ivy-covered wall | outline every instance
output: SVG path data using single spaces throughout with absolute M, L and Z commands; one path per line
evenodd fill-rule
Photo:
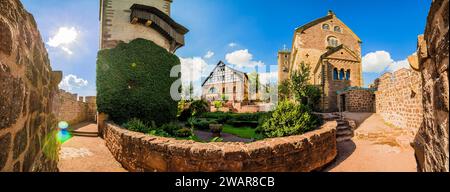
M 136 39 L 128 43 L 120 43 L 116 48 L 103 50 L 98 53 L 97 68 L 97 103 L 99 112 L 108 114 L 110 119 L 120 124 L 125 122 L 131 118 L 138 118 L 149 123 L 153 121 L 159 125 L 170 121 L 176 118 L 177 108 L 177 102 L 171 98 L 170 91 L 171 84 L 178 78 L 170 77 L 170 72 L 172 67 L 180 64 L 179 58 L 157 45 L 151 41 L 143 39 Z

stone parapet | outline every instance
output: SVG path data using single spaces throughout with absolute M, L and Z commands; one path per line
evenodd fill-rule
M 381 76 L 377 81 L 378 85 L 377 90 L 375 93 L 376 103 L 376 112 L 388 123 L 400 128 L 409 129 L 415 133 L 416 133 L 422 122 L 423 117 L 422 94 L 422 86 L 420 73 L 410 69 L 401 69 L 393 73 L 387 73 Z
M 279 138 L 267 139 L 251 143 L 229 142 L 200 143 L 198 142 L 153 136 L 129 131 L 111 123 L 106 123 L 104 131 L 104 137 L 107 146 L 110 150 L 115 158 L 127 169 L 134 172 L 147 171 L 172 172 L 216 172 L 220 171 L 239 172 L 307 172 L 316 170 L 321 168 L 334 160 L 337 154 L 336 143 L 336 121 L 326 123 L 318 129 L 301 135 Z
M 65 121 L 72 125 L 83 122 L 90 121 L 95 121 L 96 117 L 96 97 L 91 96 L 89 97 L 84 97 L 64 91 L 65 90 L 59 90 L 55 97 L 53 101 L 52 110 L 56 117 L 57 121 Z

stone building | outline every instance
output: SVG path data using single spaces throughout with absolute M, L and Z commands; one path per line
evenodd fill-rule
M 342 90 L 350 86 L 355 87 L 363 86 L 361 58 L 361 39 L 330 10 L 326 16 L 319 18 L 300 27 L 295 30 L 292 45 L 291 51 L 282 50 L 278 54 L 279 78 L 280 83 L 285 80 L 288 80 L 293 71 L 298 70 L 300 65 L 303 63 L 310 67 L 311 70 L 310 83 L 321 87 L 323 95 L 320 108 L 326 112 L 338 111 L 337 98 L 337 91 Z
M 141 38 L 150 40 L 162 47 L 173 53 L 179 48 L 185 45 L 184 36 L 189 30 L 173 20 L 170 16 L 170 9 L 172 0 L 100 0 L 100 32 L 101 36 L 100 41 L 100 48 L 103 49 L 114 48 L 120 41 L 127 43 L 134 39 Z
M 228 66 L 224 63 L 221 60 L 202 84 L 202 98 L 209 101 L 221 100 L 223 99 L 231 101 L 244 101 L 248 100 L 248 90 L 249 82 L 248 75 L 245 73 L 234 69 Z

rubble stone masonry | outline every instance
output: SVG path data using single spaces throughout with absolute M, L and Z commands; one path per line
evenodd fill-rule
M 0 0 L 0 7 L 0 171 L 14 172 L 23 171 L 57 171 L 58 152 L 59 148 L 55 138 L 56 119 L 51 113 L 51 101 L 57 90 L 57 86 L 61 79 L 61 73 L 52 72 L 48 56 L 33 16 L 25 10 L 19 0 Z
M 72 94 L 60 89 L 58 93 L 53 100 L 53 108 L 52 110 L 56 117 L 58 121 L 67 121 L 71 125 L 73 125 L 84 122 L 95 121 L 96 119 L 96 97 L 78 97 L 77 94 Z
M 419 58 L 419 68 L 422 80 L 423 88 L 423 98 L 421 103 L 424 109 L 423 119 L 423 123 L 419 130 L 414 142 L 415 154 L 418 166 L 418 171 L 449 171 L 449 126 L 448 122 L 449 112 L 449 85 L 448 81 L 449 77 L 449 36 L 448 32 L 449 28 L 449 0 L 434 0 L 431 6 L 424 35 L 419 37 L 418 50 L 417 54 Z
M 376 107 L 376 113 L 380 115 L 386 122 L 400 128 L 407 129 L 415 133 L 417 132 L 422 122 L 423 117 L 422 94 L 422 89 L 420 73 L 416 72 L 411 69 L 401 69 L 393 73 L 386 73 L 378 79 L 378 89 L 375 93 Z
M 228 142 L 202 143 L 191 141 L 159 137 L 129 131 L 111 123 L 106 123 L 104 134 L 104 138 L 107 146 L 110 150 L 115 158 L 128 170 L 134 172 L 150 171 L 167 172 L 216 172 L 220 171 L 243 172 L 306 172 L 316 170 L 321 168 L 334 160 L 337 154 L 336 141 L 336 128 L 337 124 L 334 120 L 326 123 L 319 129 L 301 135 L 279 138 L 267 139 L 250 143 Z
M 342 98 L 341 100 L 342 95 L 345 95 L 345 111 L 352 112 L 374 112 L 374 109 L 375 101 L 373 92 L 369 90 L 360 89 L 356 89 L 354 90 L 349 90 L 338 95 L 338 106 L 341 106 Z

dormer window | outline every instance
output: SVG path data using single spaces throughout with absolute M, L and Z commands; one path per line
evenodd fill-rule
M 334 29 L 335 32 L 341 33 L 341 28 L 339 26 L 335 26 Z
M 330 28 L 331 27 L 327 24 L 323 24 L 322 27 L 323 30 L 329 30 Z
M 330 38 L 329 36 L 327 40 L 328 46 L 333 47 L 334 47 L 338 46 L 339 42 L 337 38 L 332 36 Z

